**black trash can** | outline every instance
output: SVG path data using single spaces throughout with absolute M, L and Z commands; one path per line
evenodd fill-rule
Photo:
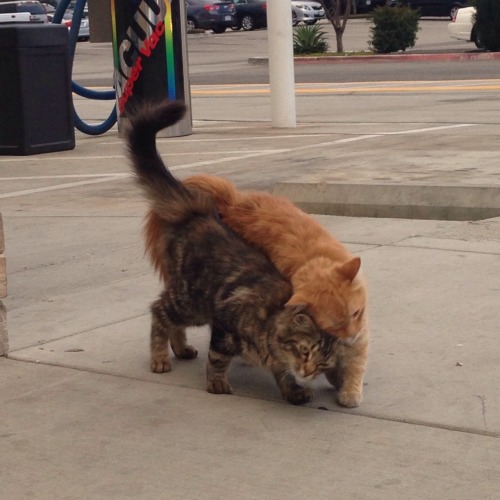
M 0 26 L 0 154 L 9 155 L 26 155 L 74 149 L 75 143 L 72 107 L 71 82 L 71 68 L 68 45 L 68 29 L 62 25 L 39 25 L 18 25 Z

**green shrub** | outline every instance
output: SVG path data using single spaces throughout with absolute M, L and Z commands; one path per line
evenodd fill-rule
M 323 31 L 319 25 L 305 25 L 294 28 L 293 41 L 293 49 L 295 55 L 318 53 L 323 53 L 328 51 L 329 47 L 326 37 L 326 32 Z
M 475 35 L 480 42 L 480 45 L 486 49 L 492 51 L 500 51 L 500 0 L 474 0 L 473 4 L 476 8 L 476 13 L 474 29 Z
M 386 6 L 376 8 L 371 15 L 373 26 L 370 28 L 371 38 L 370 44 L 375 53 L 389 53 L 401 50 L 403 51 L 414 46 L 419 28 L 419 20 L 420 16 L 419 12 L 406 6 L 402 7 L 392 7 Z

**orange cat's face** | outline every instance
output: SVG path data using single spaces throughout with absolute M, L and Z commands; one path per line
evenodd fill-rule
M 366 294 L 363 279 L 359 274 L 360 261 L 356 257 L 356 261 L 347 272 L 345 266 L 325 268 L 320 266 L 311 266 L 295 275 L 293 281 L 294 294 L 286 305 L 294 305 L 303 304 L 307 306 L 307 311 L 314 319 L 320 329 L 345 341 L 353 341 L 360 332 L 365 323 L 366 305 Z

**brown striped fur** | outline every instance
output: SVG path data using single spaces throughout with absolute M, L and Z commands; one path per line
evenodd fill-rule
M 150 210 L 145 223 L 146 249 L 154 267 L 162 279 L 164 288 L 159 298 L 152 304 L 151 351 L 151 370 L 158 373 L 169 372 L 171 368 L 169 344 L 177 358 L 191 359 L 197 356 L 197 350 L 186 342 L 186 327 L 211 324 L 211 335 L 207 369 L 207 391 L 215 393 L 230 393 L 227 370 L 232 357 L 239 356 L 270 369 L 284 398 L 295 405 L 311 400 L 311 390 L 299 384 L 329 371 L 336 365 L 336 339 L 322 332 L 299 304 L 285 306 L 291 295 L 291 284 L 282 277 L 266 256 L 240 238 L 220 221 L 212 197 L 197 189 L 188 189 L 166 168 L 156 148 L 156 133 L 161 129 L 176 122 L 185 110 L 183 103 L 166 101 L 156 104 L 144 104 L 129 115 L 130 125 L 126 137 L 133 170 L 150 203 Z
M 335 374 L 331 374 L 329 378 L 338 387 L 338 403 L 348 407 L 358 406 L 361 401 L 363 381 L 367 361 L 369 340 L 366 309 L 367 296 L 365 283 L 360 269 L 361 261 L 359 257 L 354 257 L 343 244 L 332 236 L 315 220 L 303 212 L 286 198 L 256 191 L 238 191 L 230 181 L 219 177 L 204 175 L 196 175 L 185 180 L 184 185 L 192 189 L 196 188 L 212 196 L 223 221 L 247 241 L 263 251 L 285 277 L 289 279 L 293 287 L 293 293 L 287 304 L 305 304 L 309 313 L 321 329 L 343 340 L 344 347 L 339 352 L 340 363 Z

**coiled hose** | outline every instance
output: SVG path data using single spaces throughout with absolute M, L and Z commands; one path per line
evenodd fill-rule
M 91 125 L 86 123 L 77 114 L 74 104 L 72 104 L 75 127 L 80 131 L 89 135 L 99 135 L 108 131 L 116 123 L 117 119 L 116 106 L 114 106 L 108 118 L 100 124 Z M 87 0 L 76 0 L 69 35 L 69 50 L 71 67 L 73 67 L 73 63 L 79 31 L 85 5 Z M 72 88 L 73 92 L 80 96 L 91 99 L 100 100 L 116 100 L 116 90 L 102 91 L 97 91 L 86 88 L 72 80 Z M 65 12 L 71 0 L 61 0 L 54 14 L 52 23 L 61 24 Z

